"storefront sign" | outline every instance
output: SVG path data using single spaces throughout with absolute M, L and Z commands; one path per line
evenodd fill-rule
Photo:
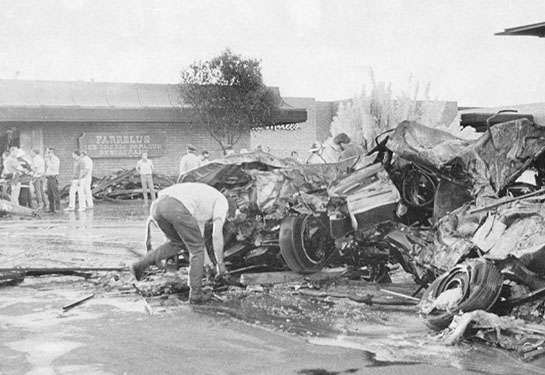
M 84 133 L 79 139 L 79 146 L 81 150 L 86 150 L 91 158 L 136 158 L 141 156 L 143 152 L 147 152 L 149 157 L 156 157 L 164 155 L 165 151 L 165 138 L 163 134 L 147 133 L 138 133 L 129 135 L 122 133 Z

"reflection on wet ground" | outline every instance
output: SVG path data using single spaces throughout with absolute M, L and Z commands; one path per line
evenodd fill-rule
M 463 344 L 454 348 L 438 345 L 436 339 L 423 323 L 412 306 L 371 306 L 340 298 L 302 296 L 298 291 L 302 285 L 295 283 L 267 288 L 241 289 L 232 287 L 220 296 L 224 300 L 193 308 L 198 312 L 212 316 L 221 316 L 304 337 L 313 344 L 359 349 L 366 359 L 367 367 L 422 363 L 432 364 L 443 367 L 453 367 L 493 374 L 543 374 L 542 362 L 523 363 L 511 353 L 479 345 Z M 93 211 L 60 213 L 55 215 L 44 214 L 41 219 L 0 218 L 0 262 L 2 267 L 113 267 L 127 265 L 144 253 L 144 220 L 148 213 L 140 201 L 115 203 L 97 203 Z M 84 303 L 90 306 L 95 304 L 108 305 L 123 312 L 150 315 L 175 313 L 187 308 L 186 295 L 169 294 L 145 298 L 138 295 L 128 272 L 97 273 L 90 279 L 48 276 L 29 278 L 0 297 L 0 319 L 5 323 L 33 329 L 56 321 L 51 314 L 68 319 L 84 319 L 91 316 L 82 309 L 60 313 L 58 307 L 94 292 L 96 297 Z M 338 291 L 376 292 L 376 286 L 344 279 L 320 287 Z M 156 282 L 173 282 L 185 284 L 185 269 L 173 274 L 156 273 L 152 278 Z M 401 272 L 395 286 L 398 292 L 410 294 L 417 288 Z M 9 311 L 17 311 L 16 304 L 32 304 L 42 300 L 29 315 L 19 316 Z M 74 348 L 77 343 L 65 341 L 50 352 L 50 359 Z M 14 351 L 28 346 L 27 342 L 15 340 L 10 346 Z M 43 306 L 43 300 L 49 298 L 56 303 L 54 309 Z M 36 341 L 34 349 L 47 352 L 48 348 Z M 318 368 L 301 374 L 326 374 Z M 145 288 L 145 280 L 138 287 Z M 160 238 L 161 234 L 157 232 L 154 238 Z

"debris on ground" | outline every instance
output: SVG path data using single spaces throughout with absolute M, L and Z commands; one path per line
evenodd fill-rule
M 65 305 L 61 308 L 65 311 L 66 311 L 94 297 L 95 295 L 96 294 L 92 293 L 79 299 L 75 301 Z
M 469 339 L 478 340 L 497 347 L 516 352 L 521 360 L 532 360 L 545 354 L 545 326 L 529 323 L 521 319 L 516 319 L 509 316 L 501 316 L 481 310 L 477 310 L 456 316 L 454 318 L 448 329 L 443 332 L 440 337 L 440 341 L 447 345 L 452 345 L 464 339 L 471 338 Z
M 86 279 L 92 277 L 94 273 L 99 272 L 126 271 L 127 267 L 16 267 L 12 268 L 0 268 L 0 286 L 12 285 L 16 285 L 24 281 L 25 277 L 35 277 L 47 275 L 52 275 L 75 276 L 86 278 Z
M 143 194 L 140 177 L 135 168 L 130 169 L 122 169 L 112 174 L 99 179 L 93 178 L 91 189 L 93 197 L 97 199 L 108 199 L 121 200 L 141 198 Z M 156 192 L 172 185 L 176 182 L 176 178 L 160 174 L 154 173 L 153 176 L 154 187 Z M 61 192 L 61 196 L 67 196 L 69 191 L 69 186 L 65 186 Z
M 22 206 L 17 204 L 14 204 L 6 200 L 0 199 L 0 216 L 7 215 L 11 215 L 31 217 L 36 217 L 40 215 L 40 210 Z

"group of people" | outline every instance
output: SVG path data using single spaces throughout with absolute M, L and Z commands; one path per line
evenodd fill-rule
M 309 155 L 304 164 L 318 164 L 335 162 L 347 159 L 364 154 L 365 154 L 365 149 L 361 146 L 352 142 L 351 138 L 345 133 L 339 133 L 333 138 L 321 144 L 320 142 L 314 142 L 309 151 Z
M 207 150 L 203 150 L 200 155 L 197 155 L 197 150 L 195 146 L 188 144 L 186 148 L 186 155 L 183 156 L 180 161 L 179 172 L 180 175 L 187 171 L 205 164 L 209 163 L 209 153 Z
M 2 178 L 9 182 L 3 186 L 9 186 L 10 199 L 11 203 L 28 207 L 32 207 L 33 195 L 36 200 L 38 208 L 43 209 L 47 209 L 52 212 L 60 209 L 60 195 L 58 187 L 58 179 L 60 163 L 59 159 L 55 154 L 53 148 L 47 148 L 45 154 L 45 159 L 41 154 L 39 149 L 35 148 L 31 150 L 31 158 L 28 158 L 23 150 L 16 146 L 12 146 L 8 151 L 4 152 L 2 156 L 3 161 Z M 34 194 L 30 194 L 33 189 Z
M 40 149 L 36 148 L 31 150 L 31 158 L 27 158 L 25 152 L 17 146 L 12 146 L 8 151 L 4 152 L 2 177 L 7 181 L 9 186 L 11 203 L 28 207 L 33 207 L 34 198 L 38 208 L 54 213 L 61 209 L 58 177 L 60 172 L 60 160 L 55 154 L 55 150 L 50 147 L 46 148 L 45 157 L 41 155 Z M 91 189 L 93 162 L 85 151 L 76 150 L 71 154 L 74 162 L 69 193 L 69 206 L 64 210 L 73 212 L 76 208 L 76 194 L 78 198 L 78 211 L 84 211 L 94 207 Z

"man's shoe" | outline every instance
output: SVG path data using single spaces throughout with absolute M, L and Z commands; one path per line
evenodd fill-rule
M 201 292 L 202 293 L 191 293 L 190 291 L 189 303 L 192 304 L 198 305 L 207 303 L 211 301 L 211 296 Z
M 134 263 L 129 267 L 131 273 L 135 278 L 138 282 L 141 279 L 144 272 L 141 265 L 139 261 Z
M 68 207 L 63 210 L 65 211 L 75 211 L 75 207 Z

